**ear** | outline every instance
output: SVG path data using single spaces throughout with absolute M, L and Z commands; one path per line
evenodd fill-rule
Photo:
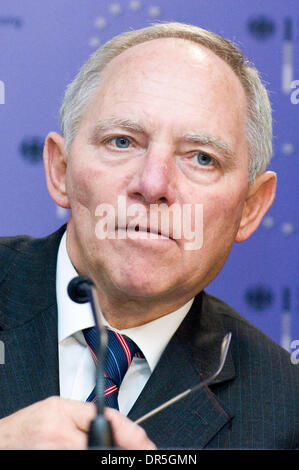
M 275 197 L 277 177 L 275 173 L 271 171 L 266 171 L 258 176 L 254 182 L 249 187 L 247 197 L 244 206 L 240 225 L 235 240 L 237 242 L 241 242 L 249 238 L 252 234 L 259 226 L 264 216 L 273 203 Z
M 64 149 L 65 141 L 61 135 L 55 132 L 51 132 L 47 137 L 45 142 L 43 155 L 47 186 L 50 195 L 55 202 L 60 206 L 67 209 L 70 208 L 69 201 L 66 192 L 66 177 L 67 157 Z

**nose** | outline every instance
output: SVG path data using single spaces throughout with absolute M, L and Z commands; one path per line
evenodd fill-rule
M 148 150 L 140 166 L 131 181 L 128 187 L 128 196 L 146 205 L 164 203 L 171 205 L 175 200 L 175 171 L 174 158 L 169 151 L 164 150 L 160 148 L 159 150 Z

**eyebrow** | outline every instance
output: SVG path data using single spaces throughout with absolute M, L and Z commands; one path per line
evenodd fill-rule
M 193 143 L 201 145 L 210 145 L 214 147 L 220 151 L 225 155 L 226 159 L 232 163 L 235 156 L 235 154 L 228 144 L 220 138 L 216 136 L 211 136 L 199 133 L 193 132 L 189 132 L 184 134 L 182 140 Z
M 112 117 L 107 119 L 100 121 L 94 126 L 91 132 L 90 138 L 88 140 L 89 143 L 96 145 L 98 142 L 99 137 L 101 133 L 106 131 L 109 129 L 116 127 L 141 133 L 145 133 L 145 129 L 136 121 L 132 120 L 119 118 L 115 117 Z

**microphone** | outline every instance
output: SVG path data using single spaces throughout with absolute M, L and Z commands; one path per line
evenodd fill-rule
M 74 278 L 73 278 L 68 285 L 68 294 L 71 299 L 72 300 L 77 303 L 85 303 L 89 301 L 89 289 L 94 285 L 92 281 L 87 277 L 82 276 L 78 276 Z
M 98 345 L 96 353 L 98 359 L 96 377 L 96 396 L 97 416 L 91 423 L 88 436 L 88 449 L 112 448 L 114 444 L 110 422 L 104 416 L 104 392 L 105 388 L 104 377 L 105 370 L 104 368 L 108 339 L 107 331 L 101 322 L 100 310 L 95 286 L 92 280 L 87 277 L 81 276 L 77 276 L 71 280 L 68 286 L 68 295 L 75 303 L 90 303 L 96 326 L 98 335 Z
M 104 361 L 106 353 L 107 343 L 107 330 L 101 323 L 100 311 L 94 284 L 88 277 L 78 276 L 71 281 L 68 286 L 68 293 L 71 299 L 78 303 L 90 302 L 97 327 L 99 336 L 99 354 L 102 360 L 98 360 L 96 392 L 97 399 L 98 415 L 92 423 L 90 428 L 88 444 L 90 448 L 112 447 L 113 443 L 112 433 L 110 423 L 103 417 L 104 399 Z M 177 395 L 139 418 L 134 422 L 138 424 L 142 423 L 151 417 L 191 394 L 210 384 L 219 375 L 223 368 L 225 363 L 230 344 L 232 333 L 230 332 L 224 336 L 221 345 L 220 357 L 218 369 L 211 375 L 194 386 Z

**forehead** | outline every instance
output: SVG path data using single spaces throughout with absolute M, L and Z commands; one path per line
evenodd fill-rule
M 134 46 L 123 52 L 112 60 L 103 70 L 100 81 L 98 91 L 92 101 L 90 108 L 92 120 L 111 114 L 118 115 L 123 118 L 142 119 L 159 127 L 162 121 L 171 120 L 176 115 L 176 125 L 185 125 L 190 121 L 194 121 L 194 125 L 202 126 L 206 120 L 210 120 L 210 127 L 218 127 L 226 122 L 227 127 L 231 121 L 232 127 L 239 126 L 243 127 L 247 104 L 247 100 L 242 85 L 230 66 L 208 49 L 190 41 L 174 38 L 164 38 L 150 41 Z
M 217 80 L 219 87 L 224 86 L 225 90 L 231 90 L 244 97 L 245 93 L 239 79 L 228 64 L 211 50 L 201 45 L 191 41 L 177 38 L 162 38 L 145 42 L 129 48 L 114 58 L 107 64 L 102 73 L 99 85 L 99 89 L 108 89 L 112 86 L 120 83 L 128 78 L 133 79 L 136 77 L 143 79 L 158 77 L 162 80 L 162 76 L 164 75 L 165 80 L 185 80 L 185 89 L 190 88 L 192 84 L 197 82 L 197 86 L 194 91 L 198 88 L 201 83 L 206 79 L 210 82 Z M 187 82 L 192 79 L 191 83 Z

